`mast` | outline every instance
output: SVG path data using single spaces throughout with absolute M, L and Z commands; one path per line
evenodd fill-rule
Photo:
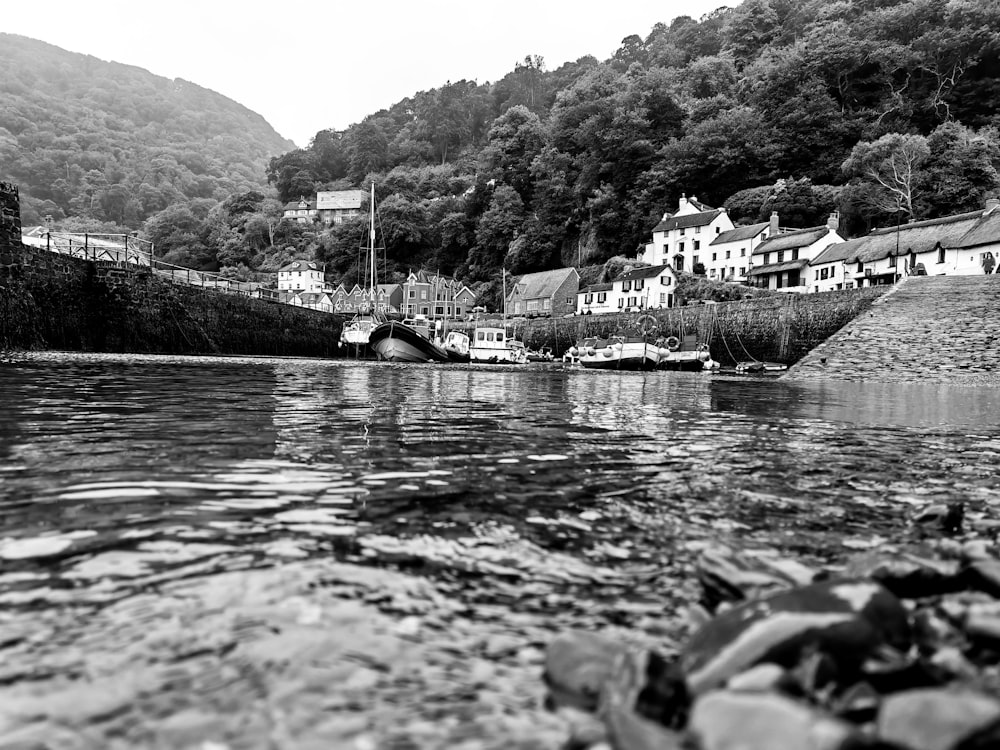
M 502 267 L 502 314 L 503 328 L 506 329 L 506 315 L 507 311 L 506 306 L 505 268 Z
M 375 291 L 377 286 L 376 267 L 375 234 L 375 185 L 373 181 L 371 185 L 370 210 L 369 245 L 370 245 L 369 264 L 369 269 L 370 287 L 372 310 L 374 313 L 375 307 Z

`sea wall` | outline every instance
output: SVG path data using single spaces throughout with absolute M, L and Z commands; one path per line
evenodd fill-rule
M 693 305 L 663 310 L 649 310 L 639 313 L 594 315 L 565 318 L 543 318 L 514 322 L 514 333 L 530 348 L 550 347 L 558 357 L 577 341 L 588 336 L 604 337 L 619 332 L 652 332 L 662 337 L 692 335 L 709 344 L 712 357 L 724 365 L 754 359 L 792 364 L 867 309 L 892 287 L 873 287 L 808 295 L 788 294 L 712 304 Z

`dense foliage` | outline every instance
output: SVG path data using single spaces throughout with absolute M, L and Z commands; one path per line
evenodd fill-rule
M 152 161 L 131 182 L 112 176 L 147 219 L 144 231 L 175 261 L 225 267 L 237 275 L 272 269 L 293 255 L 315 258 L 349 284 L 357 278 L 359 251 L 368 239 L 364 219 L 332 227 L 291 225 L 280 219 L 280 204 L 323 190 L 376 186 L 388 278 L 419 266 L 456 275 L 483 287 L 498 283 L 501 266 L 518 273 L 567 265 L 595 265 L 617 256 L 633 257 L 663 213 L 673 209 L 682 193 L 728 209 L 736 222 L 759 222 L 778 210 L 783 226 L 814 226 L 839 209 L 844 233 L 855 236 L 876 226 L 976 209 L 999 189 L 1000 3 L 975 0 L 746 0 L 738 7 L 655 25 L 647 37 L 629 36 L 609 61 L 585 57 L 550 71 L 540 57 L 529 56 L 494 83 L 459 81 L 413 95 L 341 131 L 321 130 L 308 146 L 272 157 L 265 169 L 270 192 L 244 184 L 221 189 L 197 188 L 201 176 L 225 163 L 182 135 L 173 140 L 158 118 L 143 143 L 169 154 L 170 175 L 187 166 L 190 176 L 160 179 Z M 123 197 L 106 185 L 90 183 L 91 158 L 108 167 L 132 156 L 128 146 L 81 144 L 70 122 L 48 140 L 82 155 L 67 167 L 62 157 L 8 171 L 36 197 L 55 202 L 67 214 L 120 220 Z M 46 119 L 39 114 L 0 121 L 0 165 L 7 165 L 12 137 L 20 150 L 35 148 L 22 133 Z M 76 120 L 100 119 L 108 129 L 123 116 L 106 114 L 115 97 L 98 91 L 85 95 L 91 107 Z M 71 197 L 60 193 L 64 168 L 74 186 Z M 150 186 L 162 192 L 142 203 Z M 54 69 L 44 75 L 63 85 Z
M 166 209 L 175 210 L 189 202 L 208 201 L 212 205 L 240 191 L 267 189 L 263 171 L 270 157 L 288 150 L 293 144 L 279 136 L 261 116 L 223 96 L 183 80 L 170 80 L 133 67 L 74 53 L 22 36 L 0 34 L 0 178 L 20 184 L 23 223 L 34 224 L 48 216 L 70 228 L 90 229 L 139 228 L 145 220 Z

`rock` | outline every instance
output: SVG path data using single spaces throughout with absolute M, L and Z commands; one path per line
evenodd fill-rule
M 696 632 L 682 652 L 681 663 L 691 694 L 701 694 L 719 686 L 741 671 L 763 662 L 772 662 L 788 667 L 798 664 L 805 650 L 818 650 L 833 657 L 838 666 L 848 671 L 855 669 L 879 647 L 885 645 L 906 650 L 911 643 L 907 611 L 900 601 L 879 584 L 857 580 L 834 580 L 805 586 L 735 607 L 714 619 Z
M 686 714 L 688 699 L 685 682 L 678 665 L 668 661 L 655 652 L 633 649 L 603 636 L 574 630 L 556 638 L 550 645 L 546 654 L 544 678 L 549 690 L 546 702 L 549 707 L 572 706 L 589 711 L 598 710 L 602 700 L 613 694 L 617 704 L 626 706 L 637 714 L 667 726 L 682 724 Z
M 892 593 L 901 598 L 920 598 L 940 595 L 960 590 L 966 585 L 960 575 L 959 563 L 928 559 L 902 552 L 874 552 L 854 557 L 848 561 L 844 576 L 855 578 L 870 578 L 880 583 Z
M 931 505 L 923 509 L 914 516 L 912 520 L 916 525 L 950 534 L 961 534 L 964 517 L 964 505 L 961 501 Z
M 1000 560 L 989 559 L 987 560 L 978 560 L 968 565 L 963 572 L 963 581 L 968 588 L 988 594 L 995 598 L 1000 598 Z
M 962 547 L 962 559 L 968 562 L 972 562 L 992 559 L 994 546 L 985 540 L 979 539 L 966 542 Z
M 1000 745 L 1000 720 L 997 720 L 977 731 L 965 737 L 955 746 L 953 750 L 996 750 Z
M 738 553 L 727 547 L 719 545 L 702 551 L 697 562 L 697 576 L 703 588 L 703 600 L 706 607 L 714 612 L 721 602 L 736 602 L 758 598 L 782 590 L 811 583 L 816 573 L 800 563 L 762 554 Z
M 976 732 L 981 731 L 1000 718 L 1000 702 L 989 696 L 974 691 L 933 688 L 906 691 L 887 697 L 884 701 L 877 720 L 876 730 L 879 738 L 917 750 L 952 750 L 957 743 Z
M 776 690 L 781 684 L 788 680 L 788 673 L 781 667 L 772 663 L 763 663 L 730 678 L 727 684 L 727 689 L 733 692 L 767 692 Z
M 735 693 L 727 691 L 714 691 L 703 696 L 694 703 L 688 730 L 697 741 L 701 750 L 804 750 L 840 750 L 855 732 L 848 723 L 825 716 L 787 698 L 776 694 Z

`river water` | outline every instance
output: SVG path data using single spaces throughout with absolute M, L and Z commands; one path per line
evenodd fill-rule
M 983 521 L 1000 501 L 1000 393 L 998 389 L 785 381 L 682 373 L 607 373 L 536 364 L 520 369 L 313 360 L 147 357 L 48 353 L 0 363 L 0 693 L 0 732 L 24 742 L 63 737 L 65 746 L 296 747 L 325 742 L 346 747 L 547 747 L 564 729 L 538 709 L 538 659 L 547 638 L 563 627 L 616 628 L 627 638 L 669 650 L 683 633 L 685 604 L 698 596 L 692 561 L 706 545 L 723 543 L 821 566 L 907 532 L 913 512 L 929 503 L 963 500 L 969 522 Z M 316 649 L 326 654 L 323 700 L 302 686 L 316 670 Z M 288 617 L 297 634 L 294 648 L 274 636 Z M 274 621 L 250 639 L 244 624 Z M 191 675 L 214 675 L 206 688 Z

